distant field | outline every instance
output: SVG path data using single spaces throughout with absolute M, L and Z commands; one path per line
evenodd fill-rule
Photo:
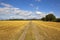
M 60 40 L 60 23 L 56 22 L 50 22 L 36 21 L 0 21 L 0 40 Z

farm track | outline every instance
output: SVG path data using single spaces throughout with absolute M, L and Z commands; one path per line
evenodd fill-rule
M 59 33 L 60 34 L 60 31 L 57 30 L 55 29 L 52 29 L 52 28 L 46 28 L 46 27 L 43 27 L 43 25 L 41 23 L 39 27 L 38 25 L 35 25 L 35 23 L 32 21 L 29 22 L 29 24 L 26 27 L 19 39 L 19 40 L 60 40 L 59 36 L 60 37 Z M 55 32 L 55 31 L 57 31 Z M 58 32 L 56 33 L 56 32 Z M 32 36 L 32 35 L 34 35 Z M 51 33 L 52 32 L 52 33 Z
M 23 32 L 19 38 L 18 40 L 24 40 L 27 32 L 30 26 L 29 27 L 30 23 L 30 21 L 28 25 L 27 23 L 27 25 Z
M 44 40 L 43 36 L 40 34 L 39 33 L 38 27 L 37 26 L 32 24 L 32 26 L 33 30 L 32 30 L 35 36 L 35 39 L 38 40 Z

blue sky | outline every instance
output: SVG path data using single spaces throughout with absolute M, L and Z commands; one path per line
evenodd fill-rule
M 41 17 L 44 17 L 46 14 L 53 13 L 56 17 L 60 17 L 60 0 L 0 0 L 0 14 L 1 16 L 0 16 L 0 19 L 7 19 L 7 18 L 23 18 L 24 19 L 24 18 L 41 18 Z M 2 12 L 4 12 L 3 14 Z M 12 10 L 14 10 L 12 11 Z M 2 9 L 3 9 L 3 10 Z M 2 11 L 1 10 L 2 10 Z M 8 10 L 9 10 L 9 11 Z M 7 12 L 8 11 L 8 12 Z M 8 14 L 7 14 L 8 13 Z M 17 14 L 17 15 L 16 15 Z

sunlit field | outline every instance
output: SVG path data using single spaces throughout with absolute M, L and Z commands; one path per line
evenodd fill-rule
M 0 40 L 17 40 L 18 37 L 18 35 L 19 37 L 22 32 L 24 28 L 28 23 L 28 21 L 0 21 Z
M 40 32 L 39 33 L 44 36 L 42 37 L 46 40 L 60 40 L 60 34 L 59 36 L 60 32 L 60 23 L 58 22 L 50 22 L 38 21 L 33 21 L 38 28 L 39 28 Z
M 36 21 L 0 21 L 0 40 L 60 40 L 60 23 L 56 22 L 50 22 Z

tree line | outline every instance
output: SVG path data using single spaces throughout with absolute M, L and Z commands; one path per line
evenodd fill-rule
M 42 20 L 45 21 L 51 21 L 56 22 L 60 22 L 60 18 L 56 18 L 54 14 L 49 14 L 44 17 L 40 19 Z

